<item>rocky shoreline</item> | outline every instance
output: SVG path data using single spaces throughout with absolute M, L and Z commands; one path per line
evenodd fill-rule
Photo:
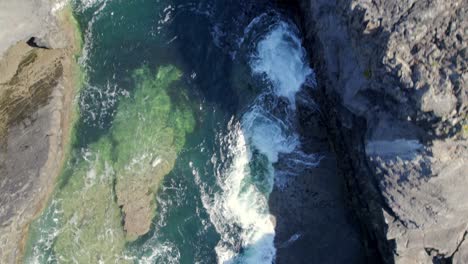
M 467 121 L 466 56 L 466 39 L 467 23 L 463 19 L 467 10 L 467 4 L 462 1 L 374 1 L 347 0 L 338 1 L 313 0 L 309 1 L 299 1 L 293 10 L 305 36 L 305 43 L 318 79 L 319 89 L 314 97 L 321 107 L 330 142 L 338 161 L 338 170 L 345 180 L 347 200 L 359 222 L 362 242 L 370 263 L 466 263 L 468 256 L 466 237 L 468 224 L 467 209 L 468 199 L 463 195 L 468 179 L 468 154 L 466 128 Z M 279 1 L 282 6 L 291 7 L 290 3 Z
M 301 0 L 291 1 L 277 0 L 278 4 L 292 13 L 304 36 L 304 42 L 317 76 L 318 88 L 300 94 L 298 108 L 305 153 L 322 153 L 323 159 L 319 166 L 290 181 L 286 189 L 275 188 L 270 198 L 270 207 L 277 220 L 276 232 L 277 263 L 468 263 L 468 198 L 465 194 L 468 183 L 468 121 L 467 20 L 468 3 L 461 0 L 335 0 Z M 47 203 L 68 152 L 75 116 L 74 101 L 79 81 L 79 68 L 74 57 L 80 51 L 81 40 L 71 10 L 63 1 L 47 0 L 18 0 L 0 4 L 0 24 L 10 29 L 0 32 L 0 122 L 0 263 L 20 263 L 29 225 Z M 307 103 L 311 97 L 321 107 L 319 112 Z
M 74 100 L 80 81 L 80 70 L 75 58 L 81 47 L 81 38 L 70 7 L 56 1 L 12 1 L 1 5 L 2 26 L 10 27 L 10 30 L 1 32 L 3 41 L 0 47 L 0 131 L 1 146 L 0 153 L 0 209 L 0 263 L 16 263 L 21 261 L 29 224 L 47 203 L 67 154 L 75 116 Z

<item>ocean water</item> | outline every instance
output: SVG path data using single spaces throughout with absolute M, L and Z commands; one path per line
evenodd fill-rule
M 80 61 L 86 72 L 86 83 L 77 100 L 80 113 L 71 155 L 49 204 L 39 218 L 32 224 L 27 243 L 25 263 L 274 263 L 276 251 L 274 244 L 275 218 L 269 212 L 268 199 L 274 185 L 282 183 L 294 175 L 294 165 L 282 171 L 275 165 L 287 158 L 296 164 L 313 167 L 318 158 L 302 154 L 300 138 L 297 134 L 296 95 L 301 89 L 313 89 L 315 84 L 314 74 L 308 63 L 295 25 L 266 1 L 220 0 L 185 1 L 179 0 L 75 0 L 73 7 L 84 35 L 85 45 Z M 150 211 L 150 224 L 139 218 L 136 230 L 148 228 L 149 232 L 141 236 L 133 236 L 124 222 L 141 213 L 140 209 Z

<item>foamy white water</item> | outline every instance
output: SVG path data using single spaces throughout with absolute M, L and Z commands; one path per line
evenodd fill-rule
M 230 132 L 225 141 L 228 147 L 227 159 L 231 158 L 231 165 L 216 176 L 222 192 L 215 194 L 213 204 L 208 206 L 211 220 L 220 234 L 221 239 L 216 248 L 219 263 L 242 263 L 251 264 L 272 263 L 276 254 L 276 250 L 274 246 L 275 226 L 273 218 L 269 213 L 268 198 L 273 188 L 274 178 L 274 171 L 273 164 L 277 162 L 280 154 L 293 152 L 299 145 L 298 138 L 282 120 L 268 113 L 268 110 L 256 104 L 243 117 L 241 121 L 230 126 Z M 262 169 L 251 169 L 251 163 L 261 164 Z
M 93 12 L 92 19 L 88 23 L 87 27 L 84 33 L 84 44 L 81 55 L 79 59 L 80 64 L 86 71 L 90 71 L 90 65 L 88 65 L 89 53 L 92 49 L 94 44 L 93 33 L 94 24 L 102 17 L 103 11 L 106 8 L 107 4 L 110 0 L 85 0 L 80 2 L 81 4 L 77 6 L 77 12 L 83 12 L 98 5 L 101 5 Z
M 102 3 L 108 1 L 106 0 L 80 0 L 80 5 L 78 6 L 78 10 L 81 11 L 91 8 L 92 8 Z
M 290 25 L 284 21 L 280 21 L 273 28 L 258 44 L 256 52 L 251 63 L 252 72 L 256 74 L 264 74 L 269 82 L 271 82 L 273 90 L 278 96 L 286 97 L 289 101 L 292 108 L 295 108 L 295 95 L 300 89 L 309 76 L 313 75 L 313 71 L 308 65 L 306 61 L 306 54 L 305 50 L 302 46 L 299 38 Z
M 180 263 L 180 253 L 176 246 L 169 242 L 165 242 L 167 243 L 162 243 L 152 248 L 152 253 L 148 256 L 144 256 L 140 259 L 137 260 L 137 263 L 142 264 L 165 263 L 166 264 L 175 264 Z M 135 257 L 128 257 L 129 260 L 135 260 Z
M 258 190 L 257 186 L 253 182 L 253 176 L 249 166 L 252 157 L 243 132 L 239 124 L 232 127 L 234 128 L 231 137 L 228 141 L 230 154 L 233 158 L 231 166 L 225 171 L 221 173 L 219 181 L 223 190 L 221 193 L 215 195 L 213 210 L 215 221 L 225 224 L 229 226 L 228 230 L 224 228 L 220 228 L 222 239 L 216 248 L 219 263 L 272 263 L 275 252 L 273 245 L 274 235 L 274 226 L 268 211 L 268 201 L 266 196 Z M 237 238 L 232 236 L 236 226 L 240 228 L 239 233 Z M 239 248 L 245 249 L 243 254 L 237 255 Z M 268 173 L 272 173 L 272 168 L 268 168 Z M 225 234 L 223 231 L 230 231 Z M 229 241 L 234 238 L 234 241 Z
M 243 129 L 253 145 L 257 149 L 268 158 L 269 161 L 273 163 L 278 162 L 278 153 L 291 153 L 299 144 L 299 140 L 297 135 L 293 132 L 289 131 L 291 129 L 284 121 L 268 112 L 270 110 L 256 104 L 242 118 L 242 123 Z
M 266 90 L 243 116 L 239 122 L 231 121 L 227 129 L 231 132 L 220 143 L 227 147 L 227 153 L 222 157 L 213 156 L 212 161 L 215 167 L 219 158 L 224 162 L 230 161 L 230 165 L 224 168 L 216 168 L 217 181 L 222 190 L 211 197 L 206 191 L 206 186 L 201 186 L 203 203 L 209 214 L 211 221 L 220 235 L 221 239 L 215 249 L 218 257 L 218 263 L 240 263 L 253 264 L 272 263 L 276 255 L 276 250 L 274 246 L 275 228 L 275 221 L 269 212 L 268 199 L 273 187 L 275 175 L 274 165 L 279 159 L 281 154 L 288 154 L 296 151 L 300 145 L 299 139 L 290 121 L 294 115 L 294 111 L 284 111 L 280 114 L 273 114 L 273 109 L 281 106 L 263 100 L 263 95 L 271 94 Z M 309 76 L 313 75 L 312 69 L 306 63 L 305 52 L 298 37 L 287 23 L 280 21 L 260 40 L 252 57 L 251 66 L 253 74 L 264 74 L 267 82 L 271 85 L 274 97 L 284 97 L 288 99 L 290 108 L 295 109 L 295 96 Z

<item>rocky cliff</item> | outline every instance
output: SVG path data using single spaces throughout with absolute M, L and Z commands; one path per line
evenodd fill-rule
M 391 263 L 468 263 L 468 198 L 466 189 L 468 185 L 468 106 L 467 39 L 468 23 L 466 19 L 468 2 L 459 0 L 301 0 L 300 12 L 307 45 L 316 69 L 320 88 L 317 96 L 327 120 L 331 142 L 337 155 L 339 167 L 346 180 L 349 201 L 360 221 L 368 252 L 378 251 L 383 262 Z
M 73 116 L 73 99 L 77 82 L 76 73 L 78 69 L 74 57 L 79 48 L 79 38 L 70 9 L 55 1 L 41 0 L 21 0 L 17 1 L 1 1 L 0 6 L 0 24 L 2 28 L 0 35 L 2 41 L 0 45 L 0 257 L 0 263 L 14 263 L 19 261 L 28 225 L 45 204 L 52 189 L 62 164 L 69 138 Z

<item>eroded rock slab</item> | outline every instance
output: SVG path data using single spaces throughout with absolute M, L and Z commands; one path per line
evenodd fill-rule
M 116 152 L 117 158 L 115 168 L 117 172 L 116 194 L 118 203 L 124 215 L 124 227 L 128 239 L 133 240 L 149 231 L 156 209 L 155 194 L 164 176 L 168 174 L 174 166 L 177 154 L 185 143 L 185 136 L 194 129 L 194 118 L 187 103 L 183 89 L 177 89 L 178 96 L 182 97 L 178 104 L 174 105 L 169 93 L 174 84 L 181 76 L 180 71 L 172 66 L 159 68 L 157 75 L 153 76 L 148 68 L 144 67 L 136 71 L 133 76 L 136 83 L 135 92 L 133 96 L 122 101 L 119 106 L 112 130 L 112 137 L 116 142 Z
M 10 28 L 2 31 L 6 41 L 0 48 L 2 55 L 0 59 L 0 235 L 0 263 L 14 263 L 20 260 L 24 242 L 24 236 L 33 217 L 41 210 L 48 198 L 61 167 L 68 142 L 72 119 L 73 105 L 72 101 L 77 83 L 75 77 L 77 69 L 74 59 L 79 47 L 79 37 L 76 33 L 73 19 L 68 9 L 52 13 L 50 2 L 34 1 L 2 1 L 1 6 L 1 28 Z M 26 44 L 30 35 L 38 33 L 38 27 L 52 39 L 56 37 L 59 48 L 47 49 L 34 48 Z M 30 15 L 32 20 L 38 19 L 36 12 L 45 12 L 43 20 L 37 21 L 33 27 L 23 27 L 19 24 L 12 24 L 20 17 Z M 29 14 L 29 7 L 23 10 L 19 7 L 31 4 L 38 9 Z M 18 42 L 5 52 L 5 48 L 14 42 Z M 53 33 L 47 30 L 54 28 Z

